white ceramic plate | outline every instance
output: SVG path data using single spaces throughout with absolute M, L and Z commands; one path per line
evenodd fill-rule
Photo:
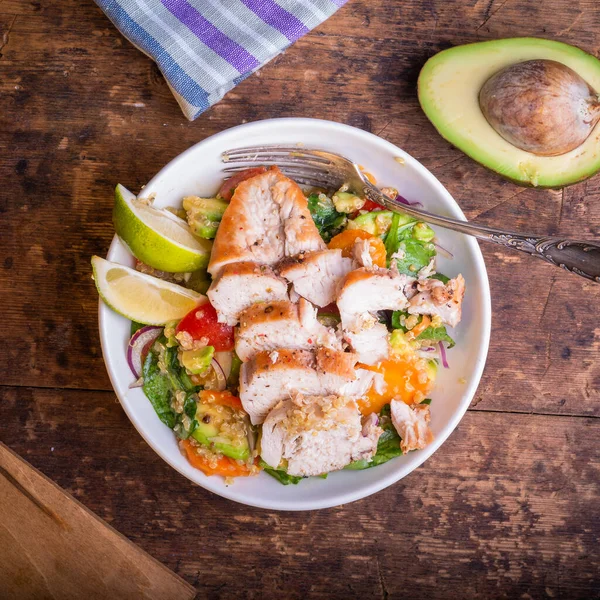
M 488 350 L 491 315 L 489 284 L 483 259 L 477 242 L 472 238 L 438 228 L 437 233 L 441 244 L 455 256 L 451 261 L 439 257 L 438 270 L 451 277 L 461 272 L 467 281 L 462 323 L 451 334 L 458 344 L 448 353 L 450 369 L 440 369 L 436 387 L 432 394 L 431 425 L 436 440 L 426 448 L 392 460 L 381 466 L 361 471 L 342 471 L 330 474 L 327 479 L 311 478 L 294 485 L 284 486 L 264 472 L 256 477 L 238 479 L 228 487 L 220 477 L 208 477 L 192 467 L 180 453 L 173 432 L 161 423 L 141 389 L 128 389 L 133 379 L 125 358 L 131 322 L 113 312 L 100 301 L 99 322 L 103 353 L 113 387 L 130 420 L 149 445 L 170 465 L 192 481 L 217 494 L 247 505 L 279 510 L 313 510 L 347 503 L 377 492 L 409 474 L 437 450 L 455 428 L 467 409 L 479 383 Z M 422 201 L 427 210 L 464 220 L 464 215 L 449 193 L 427 169 L 402 150 L 370 133 L 338 123 L 309 119 L 291 118 L 268 120 L 241 125 L 211 137 L 195 145 L 170 162 L 143 188 L 144 196 L 156 194 L 155 206 L 179 206 L 184 195 L 212 196 L 222 181 L 221 152 L 239 147 L 267 144 L 296 144 L 338 152 L 362 165 L 375 176 L 379 185 L 396 187 L 404 198 Z M 115 235 L 107 259 L 131 266 L 135 261 Z

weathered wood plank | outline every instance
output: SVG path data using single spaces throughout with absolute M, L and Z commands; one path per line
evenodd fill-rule
M 355 2 L 230 94 L 193 125 L 183 120 L 155 66 L 122 38 L 93 4 L 50 3 L 17 11 L 15 4 L 3 4 L 3 28 L 13 24 L 1 59 L 0 139 L 10 150 L 10 158 L 0 165 L 4 186 L 2 197 L 5 222 L 0 293 L 10 340 L 9 359 L 0 366 L 0 377 L 8 384 L 110 389 L 100 356 L 96 325 L 95 294 L 90 277 L 89 256 L 105 252 L 113 232 L 110 223 L 112 187 L 118 180 L 136 190 L 167 161 L 195 141 L 242 120 L 297 114 L 337 119 L 373 131 L 398 144 L 423 161 L 449 187 L 469 217 L 522 229 L 534 224 L 539 231 L 594 235 L 600 227 L 596 180 L 570 188 L 568 206 L 563 206 L 561 192 L 525 190 L 503 181 L 453 149 L 436 135 L 417 105 L 414 83 L 422 61 L 448 39 L 458 43 L 473 35 L 467 24 L 482 21 L 483 2 L 465 9 L 460 22 L 455 9 L 443 3 L 408 2 L 398 6 L 375 7 L 365 2 Z M 484 250 L 489 269 L 494 301 L 494 331 L 488 367 L 477 401 L 484 408 L 572 414 L 599 414 L 600 367 L 597 357 L 600 332 L 592 322 L 599 289 L 530 259 L 487 246 Z M 514 15 L 523 10 L 523 2 L 510 3 L 487 21 L 498 23 L 503 14 Z M 558 2 L 558 15 L 564 8 L 563 24 L 572 11 Z M 580 34 L 576 26 L 564 36 Z M 578 11 L 590 7 L 575 3 Z M 83 9 L 86 18 L 74 18 Z M 56 35 L 46 35 L 51 26 Z
M 594 0 L 485 0 L 375 2 L 352 0 L 333 17 L 243 83 L 194 123 L 186 122 L 156 66 L 122 37 L 93 2 L 3 0 L 0 4 L 0 168 L 1 181 L 0 305 L 3 309 L 5 360 L 0 362 L 0 414 L 3 440 L 155 557 L 201 588 L 200 597 L 411 597 L 600 597 L 597 505 L 599 473 L 598 419 L 565 415 L 600 416 L 600 326 L 597 312 L 600 288 L 529 258 L 483 245 L 492 288 L 494 320 L 488 365 L 473 407 L 444 447 L 413 475 L 372 498 L 335 509 L 306 514 L 279 514 L 247 508 L 221 499 L 189 483 L 160 460 L 139 437 L 110 392 L 33 389 L 27 386 L 111 389 L 100 355 L 96 318 L 96 294 L 90 278 L 89 256 L 106 252 L 111 236 L 112 189 L 117 181 L 136 190 L 173 157 L 197 141 L 240 122 L 282 116 L 309 116 L 345 122 L 383 136 L 421 160 L 450 190 L 470 220 L 582 237 L 600 235 L 600 177 L 559 192 L 520 189 L 482 168 L 440 139 L 419 108 L 415 87 L 419 69 L 430 55 L 453 44 L 520 35 L 547 36 L 600 53 L 600 12 Z M 522 415 L 489 411 L 522 411 L 566 416 Z
M 188 482 L 158 458 L 135 431 L 111 393 L 4 388 L 0 390 L 0 422 L 4 423 L 3 441 L 140 546 L 200 589 L 200 597 L 252 598 L 277 596 L 289 598 L 400 597 L 420 598 L 443 597 L 598 597 L 600 517 L 596 508 L 600 482 L 600 419 L 527 415 L 470 411 L 443 447 L 431 459 L 404 480 L 370 498 L 338 508 L 307 513 L 276 513 L 249 508 L 221 499 Z
M 2 520 L 0 531 L 0 595 L 6 599 L 20 600 L 24 598 L 75 599 L 83 597 L 101 600 L 107 597 L 126 600 L 133 597 L 155 600 L 189 599 L 197 596 L 193 588 L 116 532 L 53 483 L 0 443 L 0 513 Z

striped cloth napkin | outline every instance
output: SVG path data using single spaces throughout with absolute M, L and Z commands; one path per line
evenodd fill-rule
M 157 63 L 187 118 L 192 120 L 220 99 L 231 89 L 298 39 L 332 15 L 347 0 L 95 0 L 100 7 L 126 38 Z

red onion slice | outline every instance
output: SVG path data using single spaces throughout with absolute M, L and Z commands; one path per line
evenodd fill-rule
M 144 381 L 143 377 L 141 377 L 129 385 L 129 389 L 135 389 L 133 388 L 143 387 L 144 383 Z
M 396 196 L 396 201 L 398 201 L 406 205 L 419 207 L 423 207 L 422 203 L 418 201 L 410 201 L 399 195 Z
M 439 344 L 440 352 L 440 356 L 442 363 L 443 367 L 447 369 L 449 368 L 449 366 L 446 355 L 446 350 L 443 342 L 440 341 Z
M 215 375 L 216 381 L 216 387 L 214 388 L 218 391 L 222 391 L 226 389 L 227 379 L 223 370 L 223 369 L 217 360 L 213 358 L 211 362 L 212 367 Z
M 214 353 L 214 358 L 218 363 L 226 379 L 228 378 L 231 372 L 233 359 L 233 352 L 229 351 L 220 351 Z
M 434 245 L 439 253 L 446 258 L 450 259 L 454 259 L 454 255 L 443 247 L 438 243 L 434 241 Z
M 142 374 L 143 362 L 151 347 L 161 334 L 163 330 L 163 327 L 151 326 L 145 326 L 138 330 L 130 339 L 127 350 L 127 361 L 130 368 L 136 379 L 139 380 Z
M 362 433 L 363 437 L 367 437 L 373 428 L 379 424 L 379 416 L 375 413 L 371 413 L 365 418 L 363 422 Z

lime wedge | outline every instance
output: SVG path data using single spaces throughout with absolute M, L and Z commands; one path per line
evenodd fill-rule
M 169 272 L 191 272 L 204 268 L 208 263 L 212 246 L 210 241 L 196 238 L 191 232 L 186 222 L 168 211 L 155 208 L 137 199 L 135 195 L 119 184 L 115 191 L 115 202 L 113 212 L 113 222 L 118 235 L 137 259 L 156 269 Z
M 133 321 L 150 325 L 163 325 L 170 321 L 181 319 L 196 306 L 205 300 L 205 296 L 176 284 L 170 283 L 119 264 L 108 261 L 97 256 L 93 256 L 91 261 L 95 283 L 99 294 L 104 302 L 113 310 Z

